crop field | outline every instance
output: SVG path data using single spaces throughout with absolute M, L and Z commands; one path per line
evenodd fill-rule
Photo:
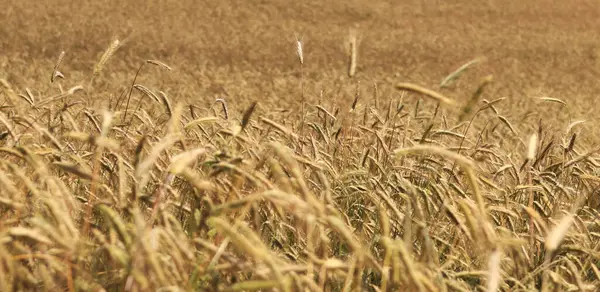
M 525 0 L 289 1 L 100 0 L 87 3 L 62 0 L 6 2 L 0 10 L 0 291 L 600 291 L 600 104 L 600 1 Z

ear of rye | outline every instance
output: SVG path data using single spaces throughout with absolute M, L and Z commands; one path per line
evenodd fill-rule
M 115 39 L 107 49 L 101 57 L 99 61 L 94 68 L 93 75 L 95 76 L 101 72 L 105 66 L 105 65 L 110 58 L 116 51 L 121 45 L 121 42 L 117 39 Z

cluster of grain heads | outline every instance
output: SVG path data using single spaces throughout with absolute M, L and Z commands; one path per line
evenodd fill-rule
M 158 60 L 147 60 L 142 63 L 136 72 L 135 76 L 130 87 L 127 95 L 120 94 L 121 96 L 116 103 L 115 108 L 119 108 L 123 100 L 122 98 L 126 97 L 126 101 L 123 118 L 122 117 L 123 122 L 127 116 L 132 95 L 134 88 L 138 90 L 143 93 L 150 98 L 154 99 L 155 101 L 159 102 L 158 97 L 151 91 L 146 87 L 142 85 L 136 83 L 142 69 L 146 64 L 150 64 L 166 70 L 168 71 L 172 71 L 172 68 L 164 63 Z M 169 100 L 167 96 L 161 91 L 160 93 L 164 103 L 167 108 L 168 114 L 171 115 L 171 105 Z M 135 114 L 139 109 L 142 104 L 142 99 L 140 99 L 133 114 Z
M 552 137 L 545 125 L 520 125 L 509 112 L 503 112 L 502 98 L 487 101 L 481 94 L 491 79 L 485 77 L 474 94 L 462 101 L 411 83 L 375 87 L 375 101 L 368 101 L 356 83 L 348 84 L 348 92 L 354 92 L 353 100 L 344 105 L 324 94 L 320 103 L 305 107 L 301 119 L 291 120 L 271 109 L 267 102 L 242 104 L 223 99 L 186 106 L 149 84 L 141 85 L 136 79 L 145 63 L 171 72 L 169 65 L 151 59 L 140 66 L 136 76 L 109 110 L 97 110 L 71 100 L 80 97 L 79 85 L 57 95 L 54 91 L 35 96 L 29 89 L 21 94 L 2 79 L 2 95 L 8 105 L 0 111 L 0 182 L 0 290 L 181 291 L 522 291 L 588 289 L 600 283 L 597 255 L 599 212 L 591 206 L 598 189 L 598 148 L 587 149 L 575 133 L 580 122 L 570 123 L 563 137 Z M 435 104 L 404 99 L 407 91 L 434 99 Z M 441 83 L 444 88 L 475 61 L 460 68 Z M 101 71 L 116 48 L 105 54 L 94 72 Z M 456 117 L 449 116 L 445 109 L 460 103 Z M 304 63 L 302 43 L 296 43 L 300 65 Z M 100 94 L 87 86 L 88 95 Z M 394 89 L 403 91 L 398 98 Z

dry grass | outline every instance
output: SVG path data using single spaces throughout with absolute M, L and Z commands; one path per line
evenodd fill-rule
M 46 2 L 17 2 L 0 11 L 3 54 L 0 58 L 0 282 L 0 290 L 141 291 L 593 291 L 600 285 L 599 136 L 593 131 L 599 124 L 595 113 L 596 59 L 594 2 L 576 0 L 579 5 L 559 6 L 550 0 L 527 4 L 520 1 L 442 4 L 425 1 L 393 5 L 382 1 L 359 1 L 342 5 L 280 1 L 247 6 L 227 1 L 153 2 L 144 7 L 133 1 L 99 0 L 85 7 L 57 0 Z M 30 23 L 32 28 L 16 28 L 20 23 Z

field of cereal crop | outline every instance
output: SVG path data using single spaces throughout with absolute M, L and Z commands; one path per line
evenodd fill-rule
M 600 289 L 600 141 L 597 97 L 600 92 L 600 2 L 588 0 L 558 1 L 441 1 L 437 0 L 267 1 L 169 1 L 100 0 L 87 3 L 59 0 L 37 1 L 25 0 L 4 4 L 0 14 L 0 291 L 595 291 Z

